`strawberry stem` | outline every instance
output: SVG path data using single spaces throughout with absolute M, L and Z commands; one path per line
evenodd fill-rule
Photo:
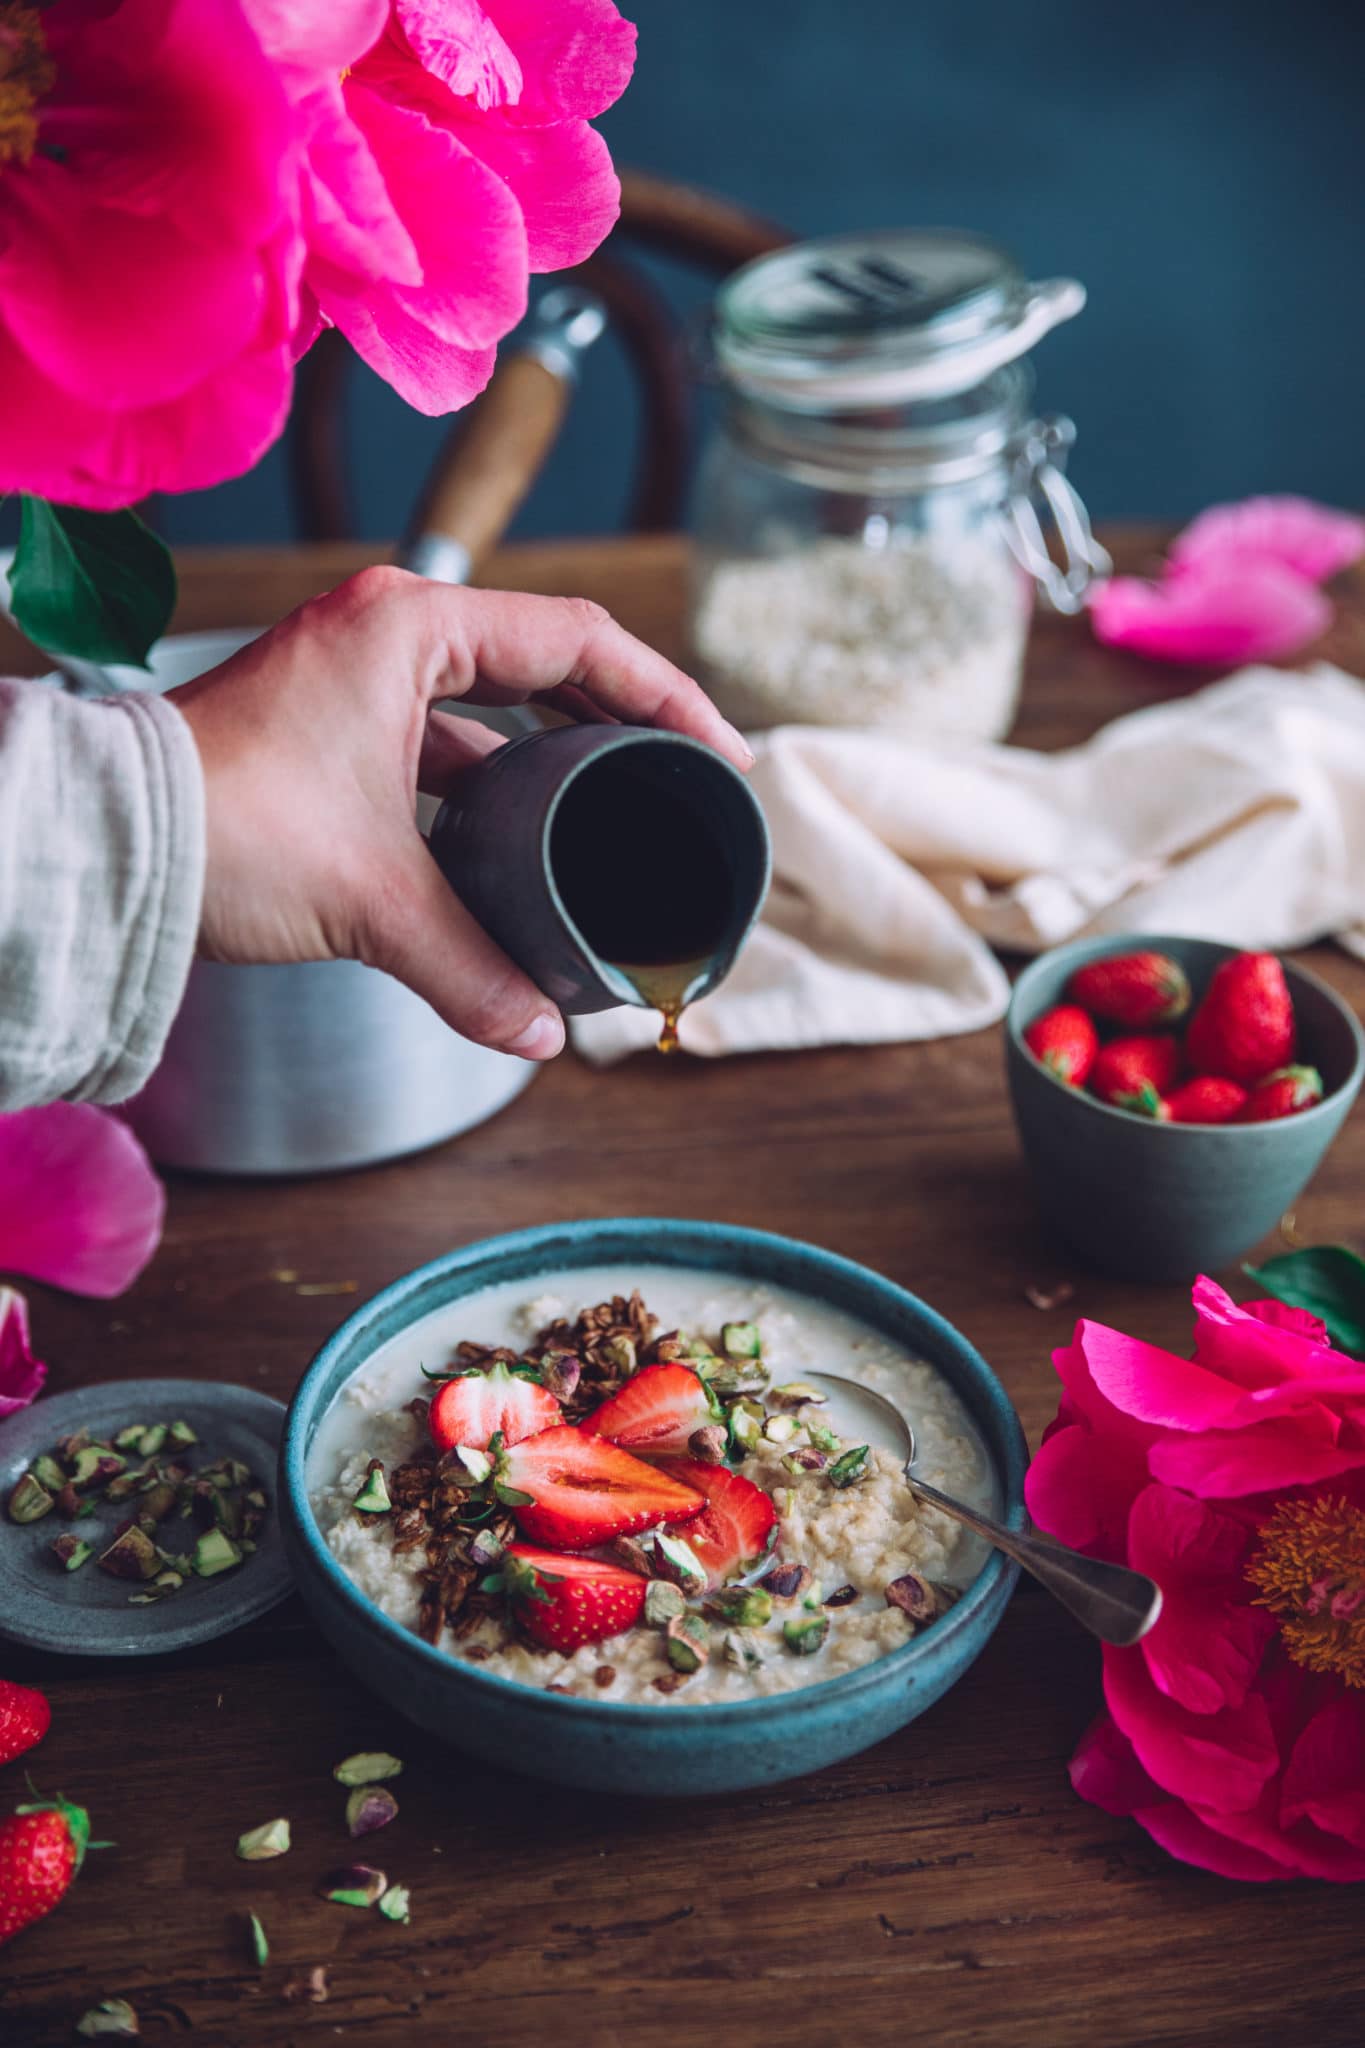
M 31 1802 L 20 1805 L 15 1810 L 18 1815 L 52 1812 L 59 1813 L 65 1822 L 73 1846 L 76 1872 L 81 1868 L 87 1849 L 113 1847 L 113 1842 L 90 1842 L 90 1824 L 87 1810 L 68 1801 L 59 1792 L 52 1800 L 36 1797 L 37 1789 L 29 1778 L 29 1790 L 36 1795 Z

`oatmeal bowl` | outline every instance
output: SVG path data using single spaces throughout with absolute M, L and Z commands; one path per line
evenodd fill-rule
M 919 1299 L 867 1269 L 812 1245 L 724 1224 L 629 1218 L 544 1226 L 461 1248 L 402 1278 L 355 1312 L 314 1360 L 291 1405 L 281 1455 L 280 1513 L 297 1585 L 328 1640 L 361 1680 L 410 1719 L 480 1759 L 574 1786 L 651 1794 L 719 1793 L 800 1775 L 868 1747 L 926 1711 L 976 1659 L 1003 1614 L 1018 1568 L 910 1493 L 885 1402 L 914 1427 L 917 1477 L 1022 1527 L 1025 1441 L 1005 1390 L 965 1338 Z

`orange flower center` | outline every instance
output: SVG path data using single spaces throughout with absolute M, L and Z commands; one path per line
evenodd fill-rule
M 1281 1634 L 1290 1657 L 1311 1671 L 1341 1676 L 1349 1687 L 1365 1688 L 1365 1511 L 1341 1499 L 1316 1498 L 1282 1503 L 1259 1531 L 1259 1546 L 1247 1566 L 1247 1577 L 1257 1589 L 1256 1602 L 1278 1615 Z
M 13 4 L 13 0 L 0 0 L 0 164 L 12 160 L 25 164 L 31 159 L 38 136 L 37 102 L 52 87 L 56 72 L 48 55 L 37 8 L 26 4 Z

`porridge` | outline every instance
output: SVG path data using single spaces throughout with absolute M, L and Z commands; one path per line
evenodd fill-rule
M 439 1311 L 381 1349 L 332 1405 L 310 1454 L 310 1499 L 330 1549 L 359 1589 L 386 1613 L 450 1654 L 527 1685 L 633 1703 L 734 1701 L 830 1679 L 896 1649 L 945 1610 L 985 1563 L 986 1545 L 948 1518 L 918 1503 L 902 1480 L 887 1418 L 855 1395 L 823 1402 L 801 1374 L 829 1371 L 890 1399 L 914 1424 L 920 1477 L 988 1511 L 996 1505 L 990 1461 L 962 1406 L 938 1372 L 863 1323 L 821 1303 L 754 1280 L 644 1266 L 568 1272 L 540 1293 L 524 1282 L 500 1285 Z

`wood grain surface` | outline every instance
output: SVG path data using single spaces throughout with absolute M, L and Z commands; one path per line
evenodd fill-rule
M 120 1666 L 10 1652 L 2 1668 L 48 1690 L 55 1725 L 33 1762 L 39 1780 L 87 1803 L 114 1848 L 91 1856 L 70 1901 L 0 1954 L 0 2040 L 9 2048 L 66 2043 L 78 2014 L 102 1995 L 132 2000 L 148 2041 L 259 2048 L 347 2039 L 370 2048 L 553 2042 L 556 2048 L 781 2043 L 807 2048 L 931 2040 L 942 2048 L 1299 2048 L 1359 2042 L 1365 1978 L 1359 1895 L 1352 1887 L 1235 1885 L 1170 1862 L 1140 1831 L 1077 1800 L 1065 1764 L 1098 1699 L 1098 1653 L 1045 1597 L 1025 1584 L 986 1654 L 951 1694 L 903 1733 L 842 1766 L 762 1792 L 677 1805 L 576 1795 L 493 1771 L 409 1730 L 339 1666 L 295 1600 L 236 1636 L 189 1655 Z M 940 1044 L 701 1062 L 641 1057 L 603 1075 L 565 1057 L 492 1124 L 424 1156 L 364 1173 L 283 1183 L 172 1179 L 166 1240 L 141 1283 L 117 1303 L 74 1302 L 31 1287 L 36 1338 L 54 1388 L 164 1372 L 237 1380 L 287 1398 L 316 1347 L 356 1302 L 412 1265 L 484 1234 L 557 1218 L 649 1211 L 724 1218 L 822 1241 L 920 1292 L 961 1327 L 1001 1373 L 1034 1444 L 1057 1400 L 1049 1354 L 1080 1312 L 1183 1348 L 1191 1321 L 1184 1290 L 1121 1285 L 1083 1273 L 1042 1235 L 1016 1151 L 995 1031 Z M 676 540 L 506 549 L 489 581 L 597 596 L 638 632 L 680 652 L 683 556 Z M 1096 649 L 1083 622 L 1046 620 L 1036 633 L 1020 739 L 1051 748 L 1162 692 L 1163 677 Z M 349 1751 L 377 1745 L 403 1756 L 399 1819 L 372 1843 L 376 1861 L 413 1891 L 408 1928 L 313 1898 L 314 1881 L 348 1852 L 330 1766 Z M 363 559 L 358 550 L 185 556 L 180 624 L 266 622 Z M 1297 1211 L 1308 1238 L 1361 1238 L 1365 1119 L 1357 1113 Z M 295 1848 L 281 1860 L 248 1866 L 232 1853 L 239 1832 L 279 1813 L 291 1817 Z M 1356 583 L 1327 652 L 1365 673 L 1365 585 Z M 1324 947 L 1313 964 L 1365 1011 L 1365 968 Z M 242 1915 L 262 1917 L 273 1951 L 265 1970 L 250 1963 Z M 1076 1294 L 1041 1313 L 1024 1291 L 1068 1279 Z M 326 1969 L 326 2002 L 290 1998 L 317 1965 Z M 1137 563 L 1156 542 L 1120 535 L 1123 558 Z M 0 670 L 22 661 L 13 641 L 0 645 Z

